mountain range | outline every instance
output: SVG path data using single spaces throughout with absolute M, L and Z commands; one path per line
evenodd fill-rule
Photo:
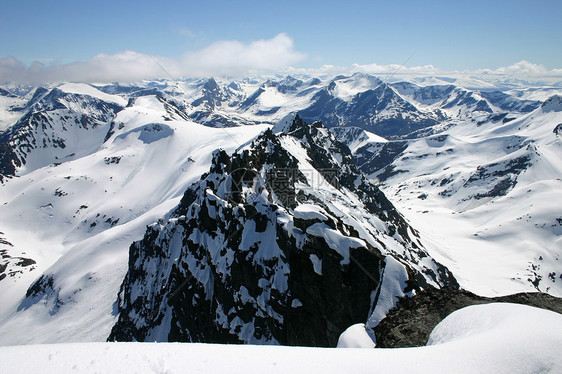
M 4 298 L 0 312 L 1 344 L 94 341 L 175 341 L 335 346 L 342 331 L 361 322 L 374 340 L 376 327 L 401 298 L 441 289 L 465 289 L 486 297 L 533 291 L 562 297 L 560 262 L 562 215 L 556 201 L 562 201 L 562 97 L 557 87 L 470 90 L 456 85 L 384 80 L 360 73 L 351 76 L 258 78 L 240 80 L 212 79 L 103 84 L 64 83 L 35 87 L 4 85 L 0 91 L 0 289 Z

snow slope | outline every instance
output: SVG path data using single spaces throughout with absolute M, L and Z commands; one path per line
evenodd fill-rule
M 128 248 L 133 241 L 141 238 L 146 226 L 158 220 L 177 204 L 185 189 L 209 167 L 213 150 L 220 146 L 231 151 L 266 129 L 267 125 L 222 129 L 210 128 L 170 115 L 163 102 L 153 95 L 140 98 L 117 115 L 115 133 L 94 152 L 77 159 L 32 170 L 20 177 L 10 179 L 3 185 L 0 200 L 0 225 L 5 239 L 13 245 L 7 249 L 10 256 L 31 257 L 37 263 L 32 267 L 23 268 L 22 273 L 1 280 L 2 304 L 0 310 L 1 344 L 105 340 L 114 321 L 113 304 L 126 271 Z M 28 293 L 34 301 L 22 303 L 22 298 L 34 280 L 48 292 Z M 42 150 L 38 149 L 35 156 L 40 159 Z M 16 267 L 14 261 L 7 266 Z
M 91 85 L 83 83 L 65 83 L 57 87 L 57 88 L 64 92 L 94 97 L 106 102 L 111 102 L 119 105 L 123 107 L 127 105 L 127 100 L 121 96 L 108 94 L 101 91 L 97 88 Z
M 554 373 L 562 371 L 562 315 L 531 307 L 513 304 L 487 304 L 464 308 L 452 314 L 435 327 L 427 347 L 399 349 L 376 349 L 354 348 L 341 349 L 290 347 L 164 343 L 96 343 L 41 345 L 0 347 L 0 359 L 3 368 L 13 373 L 45 372 L 70 373 L 136 373 L 145 372 L 168 373 L 184 373 L 187 367 L 190 373 L 241 373 L 256 372 L 279 373 L 296 372 L 319 373 L 371 373 L 375 372 L 398 373 L 511 373 Z
M 354 126 L 353 117 L 368 123 L 382 117 L 400 120 L 402 115 L 416 121 L 430 118 L 440 122 L 413 135 L 420 139 L 405 141 L 407 147 L 392 164 L 397 174 L 387 173 L 382 188 L 418 232 L 431 255 L 452 270 L 465 288 L 485 296 L 537 290 L 561 296 L 560 259 L 562 216 L 557 201 L 561 201 L 560 143 L 562 134 L 552 132 L 562 121 L 556 101 L 530 113 L 524 112 L 561 89 L 553 87 L 527 88 L 517 84 L 507 97 L 492 92 L 501 86 L 481 81 L 476 91 L 460 88 L 463 84 L 445 77 L 417 80 L 417 84 L 398 82 L 383 85 L 374 77 L 360 74 L 321 80 L 313 77 L 229 80 L 151 81 L 104 86 L 70 83 L 36 89 L 3 85 L 10 92 L 0 95 L 0 136 L 1 146 L 22 125 L 15 152 L 28 161 L 0 186 L 0 269 L 9 275 L 0 281 L 0 344 L 12 344 L 104 340 L 116 319 L 115 298 L 126 271 L 128 246 L 142 237 L 146 226 L 165 216 L 177 204 L 186 188 L 209 168 L 213 149 L 220 147 L 229 153 L 251 139 L 270 125 L 240 126 L 258 123 L 272 123 L 290 113 L 322 104 L 317 94 L 324 90 L 333 104 L 346 106 L 337 123 Z M 351 149 L 397 145 L 362 130 L 362 138 L 356 138 Z M 381 106 L 374 114 L 367 102 Z M 437 133 L 445 129 L 447 136 L 422 136 Z M 341 132 L 339 137 L 354 136 L 351 130 Z M 503 175 L 519 159 L 519 166 Z M 35 280 L 38 287 L 27 290 Z
M 535 289 L 562 297 L 562 284 L 560 258 L 562 243 L 562 213 L 559 205 L 552 202 L 562 201 L 562 168 L 559 161 L 562 157 L 562 138 L 554 130 L 562 120 L 560 97 L 554 96 L 537 109 L 510 121 L 462 122 L 437 135 L 406 142 L 393 142 L 400 153 L 387 156 L 390 163 L 372 171 L 371 176 L 382 180 L 382 189 L 430 245 L 432 255 L 451 269 L 463 287 L 480 295 L 493 296 Z M 384 151 L 389 143 L 378 143 L 375 149 Z
M 8 128 L 14 124 L 21 115 L 21 109 L 26 103 L 25 99 L 12 94 L 7 91 L 0 89 L 0 133 Z

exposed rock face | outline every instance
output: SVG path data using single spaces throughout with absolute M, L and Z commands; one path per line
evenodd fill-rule
M 60 299 L 60 288 L 56 288 L 54 284 L 54 277 L 51 275 L 41 275 L 28 289 L 24 298 L 18 307 L 18 311 L 25 310 L 38 303 L 42 303 L 49 308 L 49 315 L 54 316 L 65 302 Z
M 562 111 L 562 96 L 560 95 L 553 95 L 542 104 L 541 107 L 544 112 L 558 112 Z
M 4 237 L 4 233 L 0 231 L 0 281 L 10 279 L 15 279 L 25 272 L 34 270 L 36 267 L 36 261 L 30 258 L 19 256 L 14 256 L 11 252 L 13 245 Z
M 401 299 L 394 310 L 390 311 L 375 329 L 377 348 L 395 348 L 425 346 L 431 333 L 435 326 L 451 313 L 466 306 L 496 302 L 503 302 L 525 304 L 562 313 L 562 299 L 543 293 L 523 293 L 500 297 L 490 298 L 482 297 L 466 291 L 446 287 L 439 290 L 427 289 L 413 297 Z
M 94 144 L 100 145 L 108 131 L 109 123 L 118 111 L 122 109 L 120 105 L 84 95 L 68 93 L 55 88 L 47 93 L 45 89 L 37 89 L 36 93 L 27 105 L 27 110 L 17 123 L 4 132 L 0 134 L 0 183 L 6 178 L 14 176 L 18 169 L 29 163 L 31 157 L 35 168 L 66 160 L 73 159 L 91 152 Z M 48 152 L 35 152 L 41 149 L 48 149 Z
M 353 163 L 349 150 L 319 123 L 308 125 L 297 116 L 284 133 L 276 134 L 269 130 L 231 156 L 222 151 L 215 151 L 210 171 L 186 191 L 178 207 L 164 219 L 147 228 L 144 238 L 130 246 L 129 269 L 119 292 L 119 318 L 108 339 L 122 341 L 174 341 L 335 346 L 339 335 L 350 325 L 372 319 L 373 313 L 379 316 L 394 304 L 395 299 L 411 291 L 446 285 L 457 287 L 457 283 L 447 269 L 430 258 L 413 230 L 377 187 L 362 175 Z
M 559 136 L 562 135 L 562 124 L 559 124 L 554 128 L 553 133 L 554 133 Z
M 373 132 L 383 137 L 396 138 L 403 138 L 418 130 L 433 126 L 443 119 L 438 113 L 423 113 L 413 105 L 405 100 L 389 85 L 382 83 L 373 89 L 358 93 L 351 99 L 346 101 L 335 94 L 338 79 L 337 78 L 329 85 L 315 94 L 312 104 L 300 112 L 305 119 L 319 118 L 326 123 L 328 127 L 353 125 Z

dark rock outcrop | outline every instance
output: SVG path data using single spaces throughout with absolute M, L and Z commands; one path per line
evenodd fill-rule
M 210 171 L 187 190 L 178 206 L 168 217 L 147 228 L 144 238 L 130 246 L 129 268 L 119 293 L 119 318 L 108 339 L 112 341 L 170 341 L 335 346 L 339 335 L 352 324 L 366 321 L 377 306 L 386 277 L 399 277 L 388 281 L 401 283 L 402 290 L 386 292 L 392 304 L 393 292 L 405 293 L 444 285 L 457 286 L 456 281 L 446 268 L 429 258 L 417 235 L 379 189 L 361 174 L 353 163 L 349 150 L 319 123 L 308 125 L 297 116 L 284 133 L 276 134 L 269 130 L 230 157 L 223 151 L 215 151 Z M 384 273 L 389 261 L 393 261 L 393 272 Z
M 500 297 L 489 298 L 476 295 L 467 291 L 445 287 L 441 289 L 427 289 L 410 298 L 404 298 L 399 301 L 395 309 L 390 311 L 374 330 L 378 348 L 396 348 L 425 346 L 432 331 L 438 323 L 454 311 L 471 305 L 484 304 L 495 302 L 504 302 L 528 305 L 562 313 L 562 299 L 543 293 L 522 293 Z

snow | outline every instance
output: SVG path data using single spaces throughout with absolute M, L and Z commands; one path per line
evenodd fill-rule
M 319 275 L 322 275 L 322 259 L 320 259 L 317 255 L 313 254 L 309 254 L 311 255 L 309 256 L 311 261 L 312 262 L 314 271 Z
M 374 348 L 375 344 L 367 332 L 363 323 L 359 323 L 351 326 L 342 333 L 338 339 L 337 348 Z
M 88 147 L 97 151 L 63 162 L 57 166 L 51 165 L 30 170 L 23 176 L 9 180 L 3 185 L 0 200 L 0 227 L 6 239 L 15 246 L 9 250 L 14 256 L 23 253 L 37 262 L 36 269 L 13 279 L 6 279 L 0 282 L 0 291 L 3 295 L 0 310 L 0 344 L 22 344 L 66 342 L 105 341 L 117 317 L 113 305 L 127 269 L 128 250 L 131 243 L 142 238 L 147 226 L 165 215 L 177 205 L 186 188 L 209 169 L 212 151 L 220 147 L 231 153 L 238 145 L 248 141 L 269 127 L 268 125 L 247 126 L 227 129 L 211 128 L 188 121 L 175 119 L 162 122 L 168 114 L 155 96 L 139 97 L 133 105 L 121 111 L 115 121 L 125 123 L 125 127 L 115 129 L 115 134 L 103 144 L 96 144 L 87 136 L 82 136 Z M 54 292 L 36 303 L 18 309 L 29 285 L 43 273 L 54 276 Z M 45 154 L 39 149 L 35 155 L 39 160 Z M 59 299 L 63 306 L 53 308 Z
M 554 95 L 548 99 L 544 102 L 542 106 L 542 110 L 545 112 L 558 112 L 562 111 L 562 95 Z
M 497 365 L 506 365 L 500 370 L 506 372 L 506 366 L 510 366 L 512 372 L 559 372 L 562 368 L 562 315 L 554 312 L 518 304 L 500 303 L 482 305 L 466 307 L 451 314 L 435 327 L 430 336 L 427 345 L 431 347 L 441 347 L 444 355 L 459 355 L 463 353 L 477 358 L 481 361 Z M 495 370 L 489 372 L 501 372 Z
M 559 161 L 562 157 L 562 144 L 552 131 L 557 124 L 562 122 L 562 113 L 557 111 L 557 100 L 555 96 L 543 107 L 505 123 L 478 125 L 471 121 L 462 122 L 445 131 L 446 137 L 440 135 L 409 141 L 407 150 L 392 163 L 401 172 L 384 181 L 380 188 L 419 233 L 430 255 L 450 269 L 463 288 L 484 296 L 494 296 L 538 290 L 562 297 L 562 282 L 560 276 L 561 225 L 557 219 L 561 218 L 559 207 L 552 201 L 562 201 L 562 168 Z M 500 178 L 494 179 L 493 173 L 506 169 L 511 161 L 520 157 L 528 157 L 531 165 L 516 176 L 518 182 L 505 196 L 474 198 L 476 194 L 489 191 Z M 475 178 L 480 168 L 489 179 Z
M 380 80 L 372 76 L 359 73 L 357 73 L 352 76 L 333 80 L 334 87 L 333 92 L 334 96 L 346 101 L 352 99 L 356 95 L 361 92 L 375 89 L 383 83 Z
M 384 275 L 382 285 L 380 285 L 379 300 L 373 311 L 370 315 L 366 324 L 368 328 L 375 328 L 391 309 L 395 307 L 398 298 L 405 296 L 403 291 L 406 286 L 406 282 L 409 278 L 405 267 L 392 257 L 388 256 L 385 260 Z
M 349 127 L 341 127 L 336 129 L 341 131 L 341 130 L 345 129 L 351 132 L 352 131 L 359 133 L 350 139 L 339 139 L 337 135 L 338 140 L 343 141 L 349 148 L 353 155 L 357 150 L 363 147 L 371 144 L 380 143 L 387 143 L 388 140 L 371 132 L 359 128 Z M 344 137 L 351 136 L 344 131 L 342 131 Z
M 388 141 L 388 140 L 380 136 L 368 131 L 365 131 L 365 135 L 366 133 L 368 137 L 370 142 L 383 143 L 389 142 Z
M 318 237 L 323 237 L 330 248 L 338 252 L 342 257 L 341 263 L 344 265 L 350 263 L 350 249 L 352 248 L 367 247 L 364 241 L 360 239 L 344 236 L 337 231 L 332 229 L 324 223 L 316 223 L 306 228 L 306 233 Z
M 99 90 L 95 87 L 89 84 L 81 83 L 65 83 L 57 87 L 57 88 L 64 92 L 76 94 L 85 95 L 97 98 L 103 101 L 114 103 L 124 107 L 127 105 L 127 100 L 120 96 L 107 94 Z
M 135 133 L 139 133 L 137 138 L 145 144 L 149 144 L 173 135 L 174 131 L 170 126 L 164 124 L 156 123 L 148 124 L 141 127 L 135 128 L 116 137 L 116 139 L 124 139 L 130 135 Z
M 37 260 L 37 269 L 0 282 L 2 301 L 0 308 L 0 344 L 22 344 L 104 341 L 116 317 L 113 303 L 126 270 L 129 244 L 142 237 L 145 227 L 168 213 L 178 202 L 185 188 L 208 169 L 212 151 L 219 146 L 230 152 L 270 126 L 262 125 L 223 129 L 209 128 L 170 114 L 154 95 L 136 98 L 116 116 L 115 134 L 103 144 L 110 123 L 88 130 L 54 131 L 54 135 L 76 140 L 65 149 L 45 149 L 31 154 L 18 177 L 7 181 L 0 192 L 0 229 L 14 246 L 9 253 Z M 560 252 L 562 245 L 562 225 L 558 201 L 562 201 L 561 140 L 551 132 L 562 121 L 559 96 L 543 107 L 507 123 L 487 123 L 482 126 L 467 118 L 474 114 L 465 108 L 455 107 L 447 111 L 455 120 L 444 141 L 431 137 L 410 141 L 405 155 L 395 162 L 401 172 L 382 185 L 384 192 L 418 231 L 430 254 L 450 269 L 463 287 L 481 295 L 491 296 L 534 290 L 528 280 L 543 277 L 539 289 L 561 297 Z M 385 228 L 383 223 L 357 213 L 350 205 L 362 206 L 360 202 L 345 199 L 318 174 L 305 173 L 320 198 L 327 200 L 328 213 L 307 205 L 299 205 L 294 212 L 295 218 L 326 220 L 334 213 L 359 233 L 360 237 L 385 253 L 374 237 Z M 282 132 L 298 110 L 308 106 L 320 86 L 307 92 L 284 94 L 269 86 L 254 106 L 243 114 L 224 104 L 216 112 L 251 121 L 275 123 L 274 132 Z M 485 186 L 484 182 L 465 183 L 478 166 L 489 166 L 492 171 L 500 170 L 490 165 L 524 154 L 532 155 L 533 166 L 519 175 L 517 185 L 504 197 L 476 199 L 469 197 Z M 408 276 L 402 263 L 388 258 L 381 290 L 381 300 L 367 324 L 371 326 L 379 322 L 401 294 Z M 367 76 L 357 76 L 336 80 L 335 95 L 346 100 L 359 92 L 376 87 L 380 82 Z M 29 285 L 42 274 L 54 275 L 55 289 L 52 295 L 18 309 Z M 88 84 L 64 83 L 57 89 L 125 106 L 129 102 L 123 96 L 107 94 Z M 26 98 L 0 97 L 0 131 L 12 125 L 23 113 L 11 109 L 25 106 Z M 311 234 L 322 236 L 343 255 L 345 264 L 350 246 L 365 245 L 360 240 L 350 243 L 318 223 L 309 228 Z M 450 84 L 495 89 L 497 84 L 474 78 L 427 77 L 417 82 L 421 85 Z M 142 83 L 149 87 L 156 84 L 185 104 L 200 82 L 181 85 L 162 81 Z M 545 100 L 562 90 L 544 87 L 515 89 L 509 92 L 522 99 Z M 288 136 L 280 141 L 299 161 L 301 171 L 312 170 L 302 146 Z M 259 82 L 247 80 L 238 84 L 240 95 L 250 96 L 259 86 Z M 404 250 L 399 242 L 383 239 L 388 251 L 401 254 Z M 400 94 L 424 111 L 433 108 L 430 102 L 413 102 L 407 91 Z M 311 254 L 310 259 L 316 273 L 322 274 L 322 260 Z M 261 110 L 283 104 L 283 108 L 271 115 L 256 115 Z M 374 134 L 365 132 L 369 138 L 366 142 L 387 142 Z M 450 198 L 438 195 L 449 186 L 455 192 Z M 58 309 L 54 308 L 55 296 L 65 304 Z M 233 253 L 229 251 L 223 262 L 232 261 Z M 455 95 L 466 94 L 466 90 L 456 89 Z M 424 201 L 417 198 L 422 192 L 428 195 Z M 439 186 L 440 182 L 449 178 L 452 182 Z M 531 148 L 517 149 L 523 142 Z M 122 353 L 132 351 L 137 348 L 123 348 Z M 272 253 L 259 253 L 265 259 Z M 556 282 L 548 277 L 555 272 Z
M 506 92 L 506 93 L 517 97 L 521 99 L 529 100 L 533 100 L 544 101 L 551 97 L 553 95 L 562 95 L 562 88 L 544 87 L 533 87 L 535 88 L 530 88 L 514 89 Z
M 15 124 L 22 114 L 22 113 L 16 109 L 25 105 L 25 99 L 18 97 L 9 97 L 0 95 L 0 132 L 1 132 L 7 129 L 11 126 Z
M 293 299 L 291 305 L 292 308 L 297 308 L 302 306 L 303 305 L 301 301 L 298 299 Z
M 326 216 L 327 213 L 321 208 L 315 205 L 311 204 L 301 204 L 295 208 L 294 213 L 294 217 L 298 219 L 307 220 L 314 220 L 327 221 L 328 219 Z
M 553 373 L 562 371 L 562 316 L 556 313 L 522 305 L 508 304 L 488 304 L 468 307 L 453 313 L 433 329 L 428 346 L 424 347 L 399 349 L 325 348 L 177 343 L 86 343 L 16 346 L 0 347 L 0 359 L 3 369 L 15 374 L 35 372 L 79 373 L 132 373 L 151 372 L 172 374 L 184 373 L 187 367 L 190 373 L 241 373 L 256 372 L 279 373 L 297 372 L 318 373 L 371 373 L 375 372 L 396 373 L 506 373 L 515 374 L 546 372 Z M 353 340 L 363 347 L 369 344 L 361 325 L 353 325 L 345 334 L 343 340 L 349 343 Z
M 290 127 L 294 120 L 296 116 L 296 113 L 289 113 L 275 124 L 272 129 L 272 132 L 275 134 L 282 133 L 286 133 Z
M 263 92 L 260 94 L 259 99 L 260 104 L 267 108 L 278 107 L 282 106 L 287 103 L 287 98 L 281 93 L 276 89 L 272 87 L 265 87 Z

